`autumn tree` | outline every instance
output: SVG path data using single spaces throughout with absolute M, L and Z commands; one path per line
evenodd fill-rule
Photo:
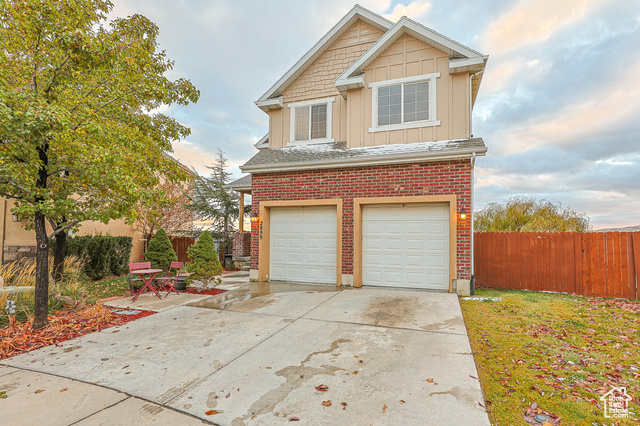
M 569 207 L 562 208 L 561 204 L 543 199 L 537 200 L 533 197 L 524 197 L 519 196 L 510 198 L 505 204 L 491 203 L 474 215 L 474 231 L 479 232 L 584 232 L 590 230 L 589 219 L 584 213 L 580 213 Z
M 212 236 L 220 242 L 225 252 L 231 252 L 232 234 L 236 230 L 234 222 L 239 216 L 239 198 L 232 190 L 224 187 L 231 181 L 231 176 L 227 169 L 227 161 L 222 150 L 218 148 L 216 160 L 212 166 L 206 166 L 211 172 L 210 177 L 200 177 L 195 182 L 190 208 L 196 213 L 199 219 L 211 221 Z
M 0 0 L 0 195 L 17 200 L 14 212 L 26 219 L 25 227 L 34 229 L 37 244 L 34 328 L 43 328 L 47 325 L 49 239 L 56 238 L 56 248 L 64 253 L 66 232 L 86 220 L 108 221 L 126 216 L 150 189 L 158 185 L 158 176 L 170 176 L 175 180 L 185 180 L 186 172 L 164 154 L 172 150 L 171 142 L 187 136 L 190 131 L 171 117 L 157 112 L 158 107 L 175 103 L 184 105 L 197 101 L 199 93 L 187 79 L 168 80 L 164 75 L 174 66 L 163 51 L 157 51 L 158 26 L 139 14 L 107 22 L 106 16 L 114 7 L 108 0 Z M 48 233 L 47 222 L 53 230 Z
M 162 178 L 156 190 L 146 196 L 140 201 L 132 215 L 131 219 L 135 219 L 133 229 L 141 232 L 148 242 L 155 235 L 156 231 L 162 228 L 166 230 L 169 234 L 192 230 L 194 213 L 188 206 L 196 173 L 191 171 L 187 182 L 175 181 L 171 179 Z

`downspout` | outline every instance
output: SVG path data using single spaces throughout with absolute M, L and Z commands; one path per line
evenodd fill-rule
M 473 152 L 471 160 L 471 184 L 470 207 L 470 217 L 471 239 L 471 274 L 472 280 L 474 275 L 474 169 L 476 156 L 476 152 Z
M 470 208 L 471 245 L 471 276 L 472 282 L 474 275 L 474 179 L 474 171 L 476 155 L 473 151 L 471 161 L 471 185 Z M 484 71 L 480 71 L 470 75 L 469 82 L 469 133 L 470 137 L 473 137 L 472 122 L 473 98 L 472 93 L 472 82 L 474 77 L 482 73 Z

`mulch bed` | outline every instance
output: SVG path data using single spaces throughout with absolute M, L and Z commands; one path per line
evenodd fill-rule
M 107 307 L 101 304 L 96 304 L 75 312 L 59 311 L 49 316 L 49 325 L 43 330 L 32 330 L 33 318 L 12 328 L 6 327 L 0 330 L 0 360 L 54 344 L 60 343 L 93 332 L 98 332 L 106 328 L 121 325 L 134 320 L 154 314 L 152 311 L 142 311 L 132 314 L 117 314 L 123 309 Z

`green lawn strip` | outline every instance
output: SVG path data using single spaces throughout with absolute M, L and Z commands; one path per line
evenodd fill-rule
M 494 425 L 524 424 L 523 414 L 534 400 L 541 409 L 562 417 L 562 424 L 612 424 L 612 419 L 605 419 L 599 397 L 615 386 L 624 386 L 635 399 L 629 407 L 635 414 L 630 417 L 638 418 L 640 411 L 640 302 L 521 291 L 478 290 L 478 296 L 501 297 L 501 301 L 460 301 L 484 392 L 491 421 Z M 613 424 L 628 425 L 639 423 L 631 418 Z

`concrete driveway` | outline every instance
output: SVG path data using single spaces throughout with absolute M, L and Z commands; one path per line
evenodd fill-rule
M 482 395 L 457 297 L 451 294 L 380 288 L 340 289 L 330 286 L 252 283 L 218 296 L 195 300 L 184 306 L 163 307 L 159 313 L 124 325 L 2 361 L 0 363 L 20 370 L 0 370 L 0 387 L 13 374 L 47 373 L 84 382 L 84 386 L 127 393 L 110 404 L 114 417 L 98 413 L 102 418 L 84 417 L 86 424 L 128 424 L 117 419 L 126 411 L 126 404 L 134 406 L 133 414 L 140 415 L 144 403 L 148 404 L 146 423 L 154 421 L 152 411 L 164 410 L 172 415 L 189 414 L 188 421 L 203 420 L 221 425 L 282 424 L 298 419 L 300 424 L 374 424 L 378 425 L 443 424 L 488 425 L 488 417 L 480 404 Z M 0 401 L 0 418 L 12 413 L 6 410 L 8 398 Z M 48 424 L 71 424 L 69 420 L 49 418 Z M 324 393 L 315 389 L 320 384 L 329 387 Z

